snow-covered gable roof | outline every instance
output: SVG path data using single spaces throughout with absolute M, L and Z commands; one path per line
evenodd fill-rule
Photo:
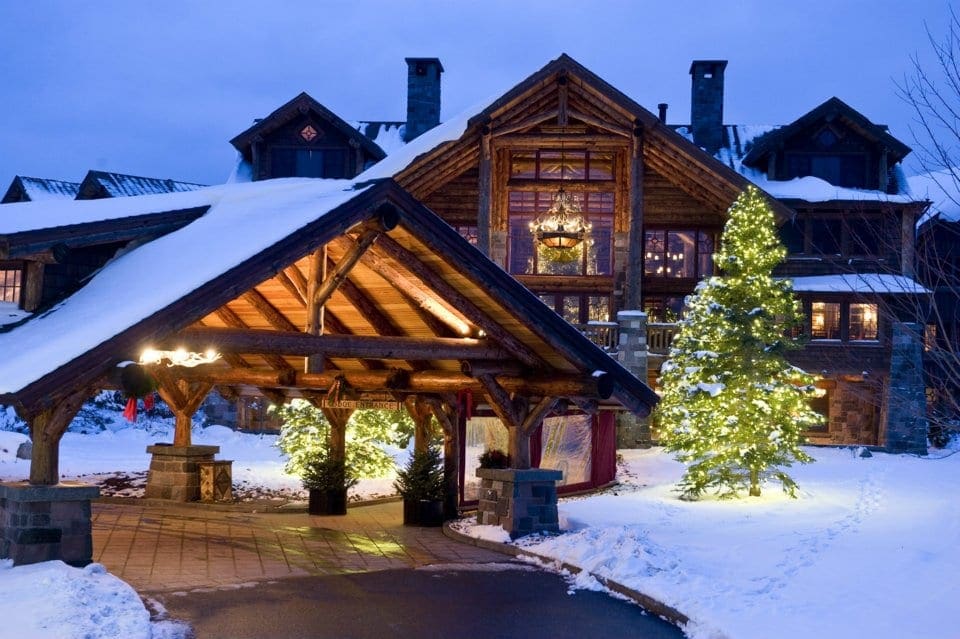
M 915 198 L 898 164 L 894 171 L 898 193 L 892 194 L 878 190 L 856 189 L 836 186 L 822 179 L 811 176 L 782 181 L 769 179 L 762 170 L 745 165 L 743 161 L 760 139 L 783 128 L 783 125 L 724 125 L 724 144 L 716 155 L 719 160 L 748 179 L 759 188 L 772 196 L 782 200 L 799 200 L 807 202 L 827 202 L 832 201 L 855 202 L 885 202 L 903 204 L 912 203 L 924 198 Z M 674 125 L 674 130 L 692 142 L 692 134 L 686 125 Z
M 250 147 L 257 138 L 264 137 L 303 113 L 311 112 L 329 124 L 349 139 L 355 140 L 370 156 L 378 160 L 384 157 L 385 151 L 369 137 L 331 111 L 305 92 L 301 93 L 265 117 L 257 120 L 251 127 L 234 137 L 230 142 L 249 162 L 251 158 Z
M 79 188 L 78 199 L 90 199 L 124 197 L 156 194 L 186 192 L 204 188 L 206 185 L 160 178 L 153 178 L 92 170 L 87 173 Z
M 26 176 L 16 176 L 3 199 L 4 202 L 31 201 L 74 199 L 79 191 L 80 184 L 61 180 L 30 177 Z M 12 199 L 15 194 L 18 199 Z
M 797 292 L 846 293 L 875 294 L 902 294 L 919 295 L 930 294 L 930 291 L 909 277 L 891 274 L 834 274 L 828 275 L 793 277 L 789 278 L 793 284 L 793 290 Z
M 345 180 L 325 180 L 292 178 L 225 186 L 208 193 L 209 212 L 185 227 L 138 247 L 112 260 L 85 286 L 55 307 L 0 335 L 0 394 L 15 392 L 160 310 L 360 194 L 366 189 Z M 162 210 L 171 210 L 182 206 L 175 194 L 155 197 Z

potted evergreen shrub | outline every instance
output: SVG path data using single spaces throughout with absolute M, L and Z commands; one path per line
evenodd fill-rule
M 443 522 L 443 504 L 445 485 L 441 454 L 438 446 L 432 444 L 423 452 L 415 453 L 405 468 L 398 470 L 394 486 L 403 498 L 404 512 L 404 525 L 413 526 L 440 526 Z
M 343 460 L 335 460 L 326 455 L 319 455 L 311 458 L 304 463 L 301 475 L 303 485 L 309 492 L 309 501 L 308 512 L 312 515 L 346 515 L 348 489 L 355 485 L 358 480 L 350 471 Z

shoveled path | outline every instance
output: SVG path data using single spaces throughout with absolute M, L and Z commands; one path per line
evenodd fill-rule
M 226 586 L 289 577 L 330 575 L 404 568 L 441 563 L 503 562 L 501 554 L 456 542 L 444 536 L 439 528 L 402 527 L 402 507 L 396 502 L 351 508 L 344 517 L 315 517 L 302 512 L 285 513 L 245 511 L 235 507 L 165 504 L 144 504 L 132 500 L 125 503 L 94 503 L 93 510 L 94 560 L 143 593 Z

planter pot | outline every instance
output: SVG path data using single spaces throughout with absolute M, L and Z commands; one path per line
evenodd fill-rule
M 442 525 L 444 520 L 443 505 L 443 500 L 417 500 L 404 498 L 403 503 L 403 525 L 408 526 L 435 527 Z
M 308 511 L 310 515 L 345 515 L 347 511 L 347 489 L 309 489 L 309 502 Z

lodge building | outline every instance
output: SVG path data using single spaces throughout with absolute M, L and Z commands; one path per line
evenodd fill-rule
M 390 179 L 624 367 L 653 387 L 687 297 L 700 280 L 716 272 L 712 261 L 730 204 L 751 184 L 768 194 L 789 254 L 778 275 L 791 278 L 806 312 L 807 347 L 792 356 L 797 365 L 822 377 L 817 407 L 827 418 L 822 429 L 807 434 L 813 443 L 873 445 L 918 452 L 926 448 L 920 338 L 930 296 L 916 278 L 915 229 L 929 202 L 911 195 L 900 164 L 910 149 L 887 130 L 835 97 L 781 127 L 726 124 L 723 115 L 725 60 L 699 60 L 691 63 L 691 122 L 669 125 L 666 103 L 653 114 L 565 54 L 558 57 L 481 110 L 440 123 L 442 65 L 437 58 L 407 58 L 407 116 L 404 122 L 347 121 L 304 92 L 232 138 L 239 158 L 236 176 L 257 183 L 283 178 Z M 200 185 L 92 172 L 79 184 L 16 176 L 3 203 L 114 198 L 117 211 L 98 223 L 26 221 L 0 226 L 0 296 L 13 330 L 32 321 L 22 313 L 42 311 L 76 290 L 118 254 L 184 228 L 202 217 L 206 208 L 187 198 L 158 212 L 131 205 L 138 213 L 120 214 L 124 199 L 204 192 Z M 196 325 L 210 328 L 255 327 L 255 297 L 247 296 Z M 646 445 L 657 437 L 647 421 L 622 418 L 616 431 L 620 446 Z M 279 307 L 267 325 L 298 328 L 293 313 Z M 282 281 L 289 291 L 306 285 L 293 274 Z M 245 389 L 217 385 L 228 398 Z

